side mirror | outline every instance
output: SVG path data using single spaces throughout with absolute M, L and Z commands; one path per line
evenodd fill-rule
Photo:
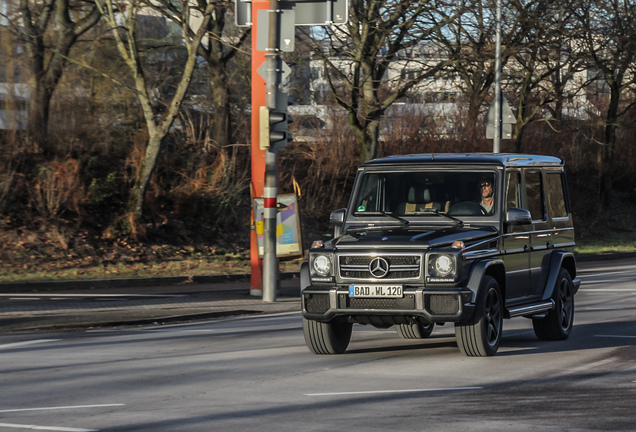
M 532 220 L 531 214 L 529 210 L 525 209 L 515 208 L 510 208 L 506 213 L 505 222 L 510 225 L 520 225 L 531 224 Z
M 342 232 L 342 226 L 344 225 L 345 217 L 347 209 L 343 208 L 344 209 L 340 209 L 333 211 L 330 215 L 330 224 L 334 225 L 334 239 L 340 236 Z

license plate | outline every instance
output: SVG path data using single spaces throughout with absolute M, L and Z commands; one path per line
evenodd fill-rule
M 364 297 L 387 298 L 403 298 L 403 287 L 399 285 L 394 285 L 390 286 L 384 285 L 349 285 L 349 297 Z

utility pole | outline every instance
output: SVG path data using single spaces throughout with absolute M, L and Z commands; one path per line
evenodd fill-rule
M 280 89 L 281 82 L 292 70 L 282 61 L 281 51 L 294 51 L 295 26 L 345 24 L 348 20 L 349 0 L 235 0 L 235 15 L 237 27 L 253 27 L 252 38 L 252 148 L 252 194 L 254 198 L 263 197 L 262 235 L 262 255 L 259 243 L 259 215 L 253 213 L 253 227 L 250 239 L 250 254 L 251 264 L 250 295 L 261 295 L 264 302 L 276 302 L 278 283 L 277 228 L 278 206 L 278 149 L 286 146 L 291 137 L 287 130 L 288 124 L 292 119 L 287 113 L 288 95 Z
M 263 281 L 263 302 L 275 302 L 278 282 L 278 264 L 276 250 L 276 228 L 278 183 L 277 146 L 272 143 L 266 151 L 266 159 L 264 191 L 264 230 Z M 270 0 L 269 7 L 269 23 L 268 46 L 265 56 L 267 73 L 267 90 L 266 101 L 269 112 L 273 112 L 277 109 L 282 68 L 279 48 L 280 20 L 280 12 L 277 0 Z
M 501 79 L 501 25 L 502 19 L 501 0 L 497 0 L 496 5 L 496 48 L 495 71 L 495 99 L 494 103 L 495 117 L 495 126 L 493 144 L 493 153 L 500 153 L 501 148 L 502 128 L 502 102 Z

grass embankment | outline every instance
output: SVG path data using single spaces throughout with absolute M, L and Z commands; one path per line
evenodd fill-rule
M 162 260 L 139 262 L 109 262 L 89 264 L 83 264 L 57 261 L 46 263 L 5 266 L 0 270 L 0 283 L 103 279 L 145 278 L 156 277 L 223 275 L 250 274 L 250 263 L 248 254 L 230 254 L 215 256 L 204 256 L 193 254 L 186 256 L 172 256 Z M 589 238 L 577 242 L 576 252 L 579 255 L 598 255 L 614 253 L 636 252 L 636 232 L 609 235 L 600 239 Z M 281 272 L 298 272 L 302 259 L 280 262 Z
M 4 266 L 0 271 L 0 283 L 38 282 L 49 281 L 112 279 L 143 278 L 224 275 L 249 274 L 251 270 L 249 255 L 229 254 L 227 256 L 205 257 L 195 256 L 171 257 L 165 260 L 138 262 L 112 262 L 97 264 L 75 264 L 60 262 L 52 262 L 38 265 Z M 280 272 L 298 272 L 301 260 L 280 262 Z

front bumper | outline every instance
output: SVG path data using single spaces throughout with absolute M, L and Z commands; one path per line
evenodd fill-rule
M 443 288 L 405 287 L 403 298 L 364 298 L 350 297 L 348 287 L 321 287 L 311 286 L 304 289 L 301 294 L 303 316 L 308 319 L 323 322 L 327 322 L 337 317 L 346 317 L 352 321 L 365 321 L 361 318 L 377 316 L 390 317 L 420 318 L 429 323 L 456 322 L 468 320 L 473 312 L 474 306 L 471 302 L 474 294 L 470 289 L 463 287 Z

